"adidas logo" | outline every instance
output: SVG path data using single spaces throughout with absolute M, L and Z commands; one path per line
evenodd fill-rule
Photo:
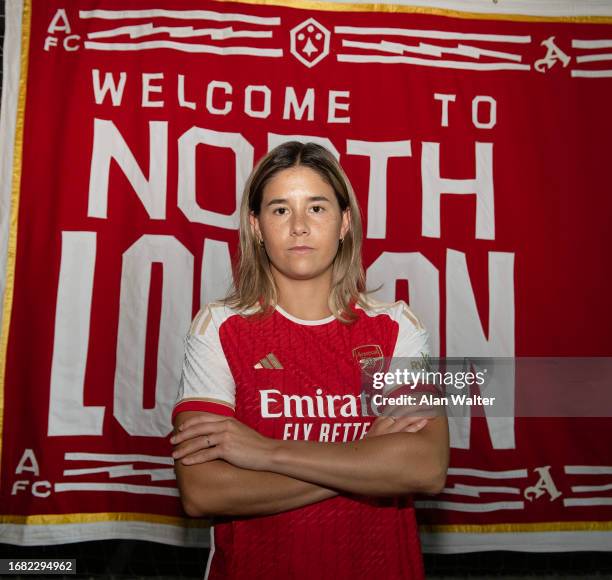
M 274 354 L 275 353 L 268 353 L 267 355 L 254 365 L 254 369 L 283 369 L 283 366 Z

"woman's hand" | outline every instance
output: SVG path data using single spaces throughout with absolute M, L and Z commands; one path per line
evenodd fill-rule
M 370 427 L 365 436 L 365 438 L 399 432 L 409 432 L 413 433 L 418 431 L 426 425 L 428 420 L 434 419 L 431 417 L 421 417 L 413 416 L 395 417 L 391 415 L 382 415 L 377 417 Z
M 238 467 L 256 470 L 264 470 L 276 440 L 264 436 L 236 419 L 203 412 L 201 416 L 191 418 L 179 426 L 177 431 L 170 441 L 177 447 L 171 455 L 177 460 L 182 460 L 182 464 L 189 465 L 211 461 L 217 459 L 222 459 Z

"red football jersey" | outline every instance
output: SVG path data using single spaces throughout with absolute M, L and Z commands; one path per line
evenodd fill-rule
M 187 410 L 207 411 L 234 417 L 267 437 L 325 442 L 343 442 L 362 438 L 373 420 L 373 416 L 365 414 L 360 396 L 362 367 L 381 357 L 416 357 L 429 353 L 427 332 L 405 302 L 381 303 L 368 298 L 372 307 L 351 306 L 360 318 L 352 324 L 345 325 L 333 316 L 313 321 L 296 318 L 277 305 L 271 316 L 255 321 L 222 304 L 210 304 L 198 313 L 185 340 L 185 358 L 177 402 L 173 414 Z M 300 579 L 349 579 L 383 577 L 387 580 L 424 578 L 423 564 L 412 497 L 376 498 L 346 494 L 278 514 L 253 517 L 214 518 L 211 530 L 211 549 L 205 575 L 211 580 L 233 578 Z

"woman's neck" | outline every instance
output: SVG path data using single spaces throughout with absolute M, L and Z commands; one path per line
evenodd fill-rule
M 319 320 L 332 315 L 328 305 L 328 300 L 331 289 L 331 272 L 325 274 L 314 279 L 302 280 L 289 279 L 277 272 L 273 272 L 278 292 L 278 304 L 291 315 L 304 320 Z

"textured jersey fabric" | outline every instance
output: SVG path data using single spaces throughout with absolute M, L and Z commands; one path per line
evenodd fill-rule
M 211 303 L 198 313 L 185 340 L 185 358 L 177 402 L 172 415 L 187 410 L 206 411 L 234 417 L 266 436 L 281 439 L 297 439 L 324 442 L 342 442 L 363 438 L 374 417 L 362 413 L 360 393 L 362 367 L 377 357 L 415 357 L 429 353 L 428 333 L 404 301 L 386 304 L 369 300 L 372 307 L 351 306 L 360 317 L 354 324 L 345 325 L 332 316 L 315 322 L 298 319 L 278 306 L 269 317 L 255 321 L 222 304 Z M 331 579 L 338 580 L 383 577 L 387 580 L 424 578 L 423 566 L 412 497 L 383 498 L 343 495 L 278 514 L 254 517 L 214 518 L 211 533 L 211 547 L 206 576 L 211 580 L 235 578 L 298 579 Z

